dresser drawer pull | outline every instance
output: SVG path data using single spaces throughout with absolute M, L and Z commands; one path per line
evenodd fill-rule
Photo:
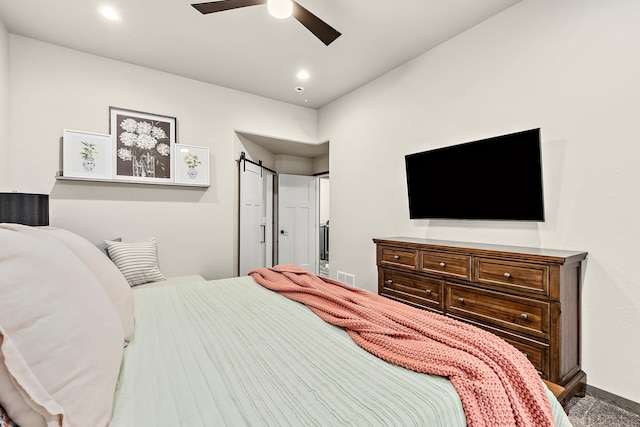
M 441 262 L 439 263 L 440 267 L 445 267 L 446 265 L 446 263 L 445 262 Z
M 427 290 L 425 291 L 427 295 L 431 295 L 432 294 L 432 290 Z
M 529 357 L 527 353 L 523 353 L 524 357 L 528 359 Z
M 508 272 L 506 272 L 502 275 L 506 278 L 510 278 L 511 276 L 512 275 Z
M 465 300 L 463 299 L 465 298 L 459 297 L 458 300 L 459 303 L 464 303 Z
M 528 319 L 528 315 L 525 313 L 521 314 L 520 317 L 521 319 L 526 321 Z
M 398 260 L 400 257 L 399 255 L 394 255 L 394 259 Z
M 387 280 L 386 281 L 387 284 L 392 284 L 393 282 L 393 280 L 389 279 Z

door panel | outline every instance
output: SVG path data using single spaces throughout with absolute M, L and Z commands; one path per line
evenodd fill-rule
M 278 194 L 279 218 L 278 237 L 279 241 L 278 264 L 294 264 L 299 265 L 317 274 L 317 255 L 318 247 L 316 221 L 317 212 L 316 205 L 316 177 L 306 176 L 279 174 Z
M 240 166 L 240 222 L 239 226 L 240 240 L 239 273 L 241 276 L 247 274 L 251 269 L 259 267 L 264 267 L 266 262 L 266 243 L 264 240 L 265 233 L 263 229 L 264 208 L 263 176 L 261 167 L 245 161 L 241 161 Z

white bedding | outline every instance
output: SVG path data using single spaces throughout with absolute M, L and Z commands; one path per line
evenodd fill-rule
M 166 278 L 166 279 L 161 281 L 151 282 L 145 284 L 137 285 L 132 288 L 135 291 L 139 289 L 153 288 L 156 287 L 172 286 L 201 281 L 206 281 L 203 277 L 199 275 L 187 275 L 183 276 L 179 276 Z
M 467 425 L 457 393 L 447 379 L 413 372 L 381 360 L 357 346 L 342 329 L 327 324 L 304 306 L 263 288 L 250 277 L 236 278 L 143 289 L 135 291 L 136 319 L 134 337 L 125 352 L 114 403 L 111 427 L 214 426 L 408 426 L 454 427 Z M 557 400 L 548 392 L 558 427 L 571 427 L 568 420 Z

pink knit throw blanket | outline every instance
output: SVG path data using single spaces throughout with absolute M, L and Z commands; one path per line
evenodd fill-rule
M 495 335 L 457 320 L 402 304 L 361 289 L 349 287 L 333 280 L 319 277 L 295 265 L 279 265 L 270 269 L 260 268 L 249 272 L 256 282 L 291 299 L 304 304 L 328 323 L 344 328 L 353 340 L 364 349 L 384 360 L 418 372 L 448 377 L 460 397 L 469 427 L 499 427 L 503 426 L 542 427 L 555 425 L 543 384 L 535 369 L 522 353 Z

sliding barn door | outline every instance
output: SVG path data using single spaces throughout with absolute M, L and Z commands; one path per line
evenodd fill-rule
M 239 259 L 239 275 L 245 275 L 254 268 L 272 266 L 273 260 L 273 185 L 274 175 L 260 166 L 241 159 L 240 164 L 240 197 L 239 246 L 240 250 Z

